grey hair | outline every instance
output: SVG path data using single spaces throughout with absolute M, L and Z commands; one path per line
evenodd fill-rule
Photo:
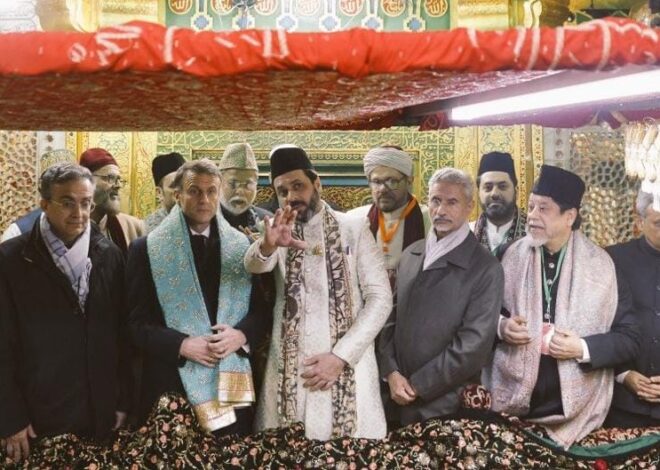
M 91 171 L 85 167 L 71 162 L 59 162 L 52 165 L 41 174 L 39 181 L 39 192 L 42 199 L 50 200 L 52 196 L 52 187 L 56 184 L 63 184 L 72 181 L 83 179 L 89 181 L 94 188 L 96 186 Z
M 471 176 L 465 172 L 461 170 L 449 167 L 447 167 L 436 170 L 430 178 L 428 184 L 429 188 L 433 185 L 439 183 L 444 182 L 463 186 L 464 193 L 468 201 L 472 200 L 475 190 L 474 182 Z
M 636 208 L 637 212 L 641 218 L 646 218 L 646 211 L 648 207 L 652 205 L 654 196 L 650 193 L 645 192 L 639 189 L 636 200 Z
M 190 172 L 197 175 L 204 174 L 214 177 L 222 178 L 220 171 L 215 163 L 209 159 L 205 158 L 204 159 L 188 161 L 179 168 L 176 173 L 174 179 L 170 185 L 170 188 L 181 190 L 183 187 L 183 180 L 186 173 Z

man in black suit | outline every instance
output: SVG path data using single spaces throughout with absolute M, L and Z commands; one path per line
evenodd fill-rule
M 614 261 L 620 281 L 627 284 L 632 294 L 635 315 L 641 326 L 640 352 L 633 359 L 617 369 L 612 405 L 604 426 L 626 428 L 637 427 L 660 426 L 660 213 L 652 208 L 653 195 L 640 191 L 637 198 L 637 210 L 640 217 L 642 237 L 627 242 L 611 246 L 606 249 Z
M 232 298 L 222 297 L 227 275 L 244 276 L 251 282 L 242 265 L 242 257 L 249 244 L 247 237 L 233 228 L 223 219 L 218 210 L 220 175 L 216 166 L 209 160 L 189 161 L 178 169 L 173 184 L 177 204 L 163 222 L 147 237 L 136 240 L 131 246 L 127 263 L 130 282 L 128 286 L 129 322 L 133 340 L 144 355 L 144 367 L 137 418 L 143 421 L 158 398 L 165 392 L 180 392 L 190 399 L 202 426 L 218 435 L 238 433 L 244 435 L 251 433 L 254 393 L 250 371 L 223 370 L 224 365 L 247 357 L 251 345 L 259 343 L 265 333 L 264 323 L 253 308 L 255 289 L 235 290 Z M 217 388 L 229 384 L 229 390 L 195 404 L 199 391 L 191 388 L 199 377 L 188 373 L 199 373 Z M 222 316 L 224 311 L 244 304 L 246 312 L 239 312 L 238 316 Z M 168 263 L 173 264 L 170 278 L 162 282 L 163 272 L 169 269 Z M 209 318 L 201 318 L 196 314 L 201 308 Z M 228 410 L 234 410 L 226 414 L 219 414 L 213 410 Z M 238 323 L 229 324 L 227 318 L 238 318 Z M 238 391 L 230 387 L 237 383 L 241 384 Z M 181 318 L 187 307 L 190 311 L 187 317 Z M 247 298 L 240 298 L 240 292 L 245 292 Z M 191 260 L 186 247 L 191 247 Z M 197 297 L 196 307 L 190 307 Z

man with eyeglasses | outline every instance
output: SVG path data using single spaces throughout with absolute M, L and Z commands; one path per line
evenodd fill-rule
M 176 152 L 156 156 L 152 162 L 152 174 L 156 188 L 157 195 L 160 200 L 160 207 L 155 211 L 146 217 L 145 222 L 147 233 L 153 231 L 166 217 L 176 202 L 174 196 L 174 189 L 171 184 L 178 168 L 184 164 L 185 160 L 181 154 Z
M 16 463 L 28 457 L 33 440 L 67 433 L 103 440 L 124 423 L 130 400 L 129 352 L 123 299 L 124 261 L 121 252 L 90 223 L 90 214 L 93 210 L 94 178 L 87 169 L 72 163 L 59 163 L 47 169 L 41 176 L 39 188 L 42 213 L 32 230 L 2 244 L 0 250 L 0 436 L 6 454 Z
M 19 218 L 9 225 L 2 235 L 1 241 L 3 242 L 10 239 L 18 236 L 31 230 L 36 222 L 39 218 L 42 212 L 41 207 L 37 207 Z M 71 151 L 64 149 L 56 149 L 44 153 L 41 158 L 41 162 L 49 162 L 53 164 L 61 162 L 75 162 L 75 156 Z
M 254 307 L 254 296 L 258 291 L 243 266 L 243 257 L 250 243 L 246 235 L 231 227 L 219 213 L 220 174 L 216 165 L 208 159 L 188 161 L 178 169 L 172 184 L 177 202 L 163 222 L 146 237 L 140 238 L 131 244 L 126 271 L 132 275 L 128 287 L 129 322 L 134 343 L 145 354 L 138 413 L 139 421 L 144 422 L 156 401 L 166 392 L 183 393 L 191 403 L 202 428 L 217 435 L 239 434 L 244 435 L 251 433 L 255 396 L 248 354 L 265 336 L 265 324 Z
M 418 240 L 423 239 L 431 226 L 430 218 L 426 207 L 419 204 L 412 192 L 413 176 L 413 162 L 410 155 L 397 146 L 382 146 L 370 149 L 364 157 L 364 171 L 370 187 L 374 203 L 348 211 L 349 215 L 364 218 L 379 247 L 383 253 L 391 285 L 393 286 L 399 260 L 404 249 Z
M 143 221 L 130 215 L 120 212 L 120 189 L 125 185 L 125 181 L 121 177 L 119 168 L 115 159 L 107 150 L 100 148 L 90 148 L 81 154 L 79 164 L 89 169 L 94 177 L 96 185 L 94 196 L 95 208 L 91 215 L 92 220 L 97 224 L 101 232 L 118 246 L 125 256 L 130 243 L 135 239 L 143 236 L 146 232 Z
M 478 171 L 477 181 L 479 201 L 482 212 L 478 219 L 469 225 L 478 240 L 492 253 L 499 256 L 506 245 L 525 236 L 526 213 L 516 205 L 517 189 L 517 181 L 513 159 L 509 153 L 499 152 L 490 152 L 482 156 Z

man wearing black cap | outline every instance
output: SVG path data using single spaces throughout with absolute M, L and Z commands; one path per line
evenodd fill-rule
M 498 335 L 504 340 L 497 345 L 491 367 L 483 375 L 492 395 L 494 410 L 518 416 L 542 425 L 554 441 L 567 448 L 603 424 L 612 396 L 614 366 L 634 358 L 638 350 L 639 333 L 634 322 L 629 291 L 618 286 L 614 265 L 610 257 L 578 230 L 581 222 L 579 210 L 585 187 L 584 182 L 574 173 L 555 167 L 544 165 L 529 200 L 526 237 L 513 243 L 506 251 L 502 260 L 505 276 L 503 311 L 510 316 L 501 320 Z
M 159 225 L 169 213 L 176 202 L 174 195 L 174 188 L 170 187 L 178 168 L 184 164 L 185 160 L 182 155 L 176 152 L 159 155 L 152 161 L 152 174 L 156 188 L 156 192 L 160 202 L 160 207 L 155 211 L 147 216 L 145 220 L 145 226 L 148 234 Z
M 250 247 L 245 257 L 245 267 L 252 273 L 275 272 L 277 295 L 273 316 L 273 332 L 264 382 L 257 411 L 257 429 L 285 426 L 298 421 L 304 422 L 307 437 L 324 440 L 341 436 L 380 438 L 385 436 L 386 424 L 379 392 L 378 371 L 373 343 L 392 309 L 391 291 L 382 255 L 363 220 L 333 211 L 320 197 L 320 181 L 304 149 L 287 144 L 273 149 L 270 158 L 272 183 L 280 205 L 273 220 L 266 219 L 264 236 Z
M 517 190 L 517 181 L 513 159 L 509 153 L 497 152 L 490 152 L 482 156 L 478 170 L 477 183 L 479 194 L 479 199 L 482 212 L 476 222 L 471 227 L 477 238 L 491 253 L 497 254 L 499 248 L 524 236 L 525 232 L 526 216 L 525 212 L 519 209 L 516 204 Z

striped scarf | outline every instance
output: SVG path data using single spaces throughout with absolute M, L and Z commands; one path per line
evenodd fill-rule
M 45 213 L 42 213 L 40 219 L 40 230 L 46 247 L 58 269 L 67 276 L 74 292 L 77 296 L 81 308 L 84 312 L 85 303 L 89 292 L 89 280 L 92 267 L 91 259 L 88 257 L 90 242 L 90 234 L 91 228 L 89 222 L 83 234 L 75 241 L 71 248 L 67 248 L 65 244 L 54 234 L 48 221 Z

